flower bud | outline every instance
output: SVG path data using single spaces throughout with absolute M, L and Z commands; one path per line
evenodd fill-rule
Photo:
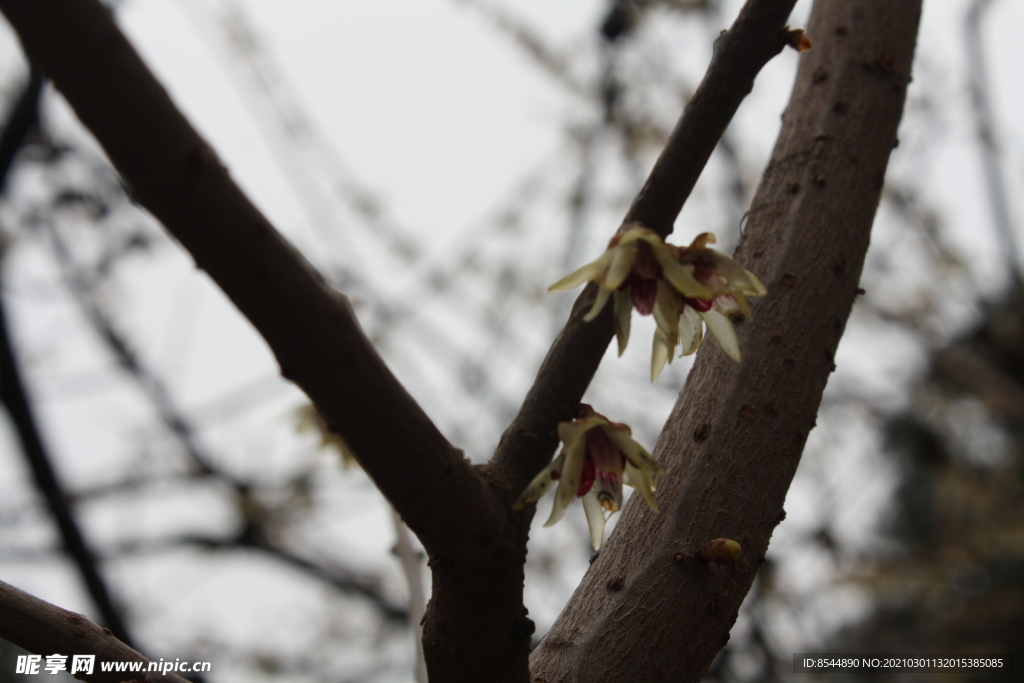
M 742 550 L 740 544 L 735 540 L 724 538 L 718 538 L 706 543 L 703 547 L 700 556 L 707 561 L 722 564 L 734 565 L 740 560 Z

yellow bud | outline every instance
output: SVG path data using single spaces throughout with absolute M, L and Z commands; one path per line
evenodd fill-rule
M 722 564 L 736 564 L 740 559 L 742 550 L 740 544 L 735 540 L 724 538 L 718 538 L 708 542 L 703 546 L 701 554 L 706 561 Z

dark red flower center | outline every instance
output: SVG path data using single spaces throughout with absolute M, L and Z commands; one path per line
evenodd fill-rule
M 693 298 L 683 297 L 684 304 L 688 305 L 700 312 L 705 312 L 711 309 L 713 305 L 712 300 L 706 300 Z
M 650 246 L 647 242 L 639 241 L 636 257 L 633 268 L 633 273 L 646 280 L 656 280 L 660 272 L 660 266 L 655 258 Z
M 594 463 L 588 459 L 584 462 L 581 474 L 580 484 L 576 494 L 579 497 L 584 496 L 591 488 L 595 480 L 596 472 Z
M 641 315 L 648 315 L 652 313 L 655 304 L 657 293 L 657 282 L 661 269 L 654 256 L 649 244 L 641 241 L 638 245 L 637 253 L 633 268 L 627 281 L 627 285 L 630 289 L 633 306 Z
M 711 278 L 714 273 L 714 265 L 703 258 L 698 258 L 694 263 L 694 270 L 693 275 L 695 279 L 702 283 L 707 283 Z
M 637 274 L 632 273 L 627 281 L 630 291 L 633 306 L 640 315 L 651 315 L 656 301 L 657 293 L 657 281 L 644 279 L 640 278 Z

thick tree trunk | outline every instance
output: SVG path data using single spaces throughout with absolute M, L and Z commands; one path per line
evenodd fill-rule
M 817 0 L 807 32 L 815 47 L 804 55 L 776 149 L 755 198 L 736 259 L 763 279 L 770 291 L 754 305 L 755 320 L 739 327 L 744 362 L 735 364 L 713 343 L 705 344 L 659 442 L 656 454 L 668 472 L 657 493 L 663 509 L 660 515 L 631 500 L 615 532 L 556 623 L 530 659 L 535 683 L 699 681 L 723 645 L 765 554 L 772 530 L 784 518 L 783 502 L 817 412 L 838 342 L 854 301 L 885 172 L 903 107 L 920 13 L 920 0 Z M 744 549 L 736 566 L 707 564 L 696 557 L 704 543 L 718 537 L 734 538 Z

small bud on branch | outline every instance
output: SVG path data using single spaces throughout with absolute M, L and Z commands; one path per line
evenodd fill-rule
M 811 49 L 812 44 L 809 38 L 802 29 L 795 29 L 791 30 L 787 27 L 786 31 L 787 35 L 787 41 L 788 45 L 799 52 L 803 52 Z
M 717 538 L 706 543 L 697 555 L 697 558 L 706 562 L 733 565 L 738 563 L 740 559 L 742 551 L 740 544 L 735 540 L 724 538 Z

